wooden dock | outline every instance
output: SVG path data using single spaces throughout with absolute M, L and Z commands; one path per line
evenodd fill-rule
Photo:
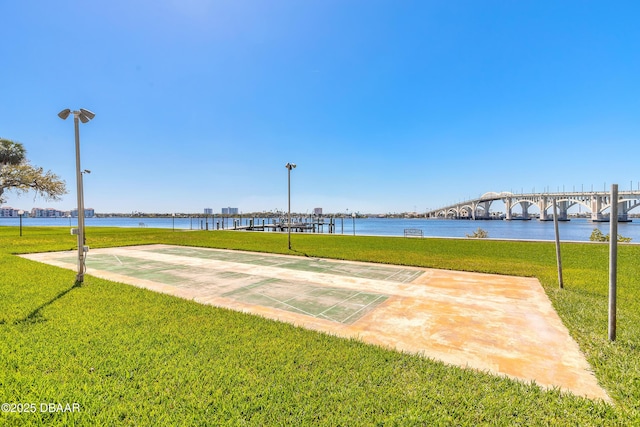
M 309 220 L 308 221 L 302 220 L 289 223 L 286 219 L 274 220 L 270 223 L 266 222 L 264 219 L 260 220 L 251 219 L 249 218 L 243 226 L 241 220 L 235 221 L 232 226 L 227 230 L 250 231 L 260 231 L 283 232 L 300 232 L 321 233 L 325 233 L 325 225 L 328 233 L 335 233 L 336 229 L 336 223 L 335 218 L 328 218 L 328 223 L 324 218 Z
M 287 232 L 290 228 L 292 232 L 311 232 L 315 233 L 318 228 L 318 223 L 274 223 L 268 224 L 264 223 L 262 224 L 251 224 L 242 226 L 238 225 L 234 226 L 233 230 L 258 231 L 266 231 Z M 321 227 L 324 224 L 320 224 Z

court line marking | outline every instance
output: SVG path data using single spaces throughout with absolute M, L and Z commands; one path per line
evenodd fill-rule
M 367 308 L 376 302 L 380 299 L 386 297 L 385 295 L 379 295 L 377 298 L 365 306 L 353 313 L 341 322 L 341 323 L 345 323 L 348 322 L 349 319 L 363 310 Z
M 321 316 L 331 321 L 342 324 L 342 322 L 329 316 L 324 314 L 324 311 L 316 315 L 314 314 L 308 313 L 305 311 L 289 304 L 286 302 L 294 300 L 298 297 L 309 297 L 309 296 L 313 297 L 312 292 L 318 288 L 312 288 L 298 295 L 293 296 L 284 301 L 281 301 L 274 298 L 273 299 L 295 309 L 312 317 L 317 318 Z M 270 296 L 260 293 L 260 294 L 268 297 Z
M 329 311 L 337 306 L 345 303 L 356 296 L 361 294 L 364 292 L 357 292 L 349 297 L 336 303 L 332 306 L 324 310 L 323 312 L 319 313 L 319 315 L 324 315 L 325 312 Z
M 252 292 L 253 294 L 257 294 L 263 296 L 276 302 L 284 305 L 291 308 L 296 312 L 301 312 L 312 317 L 316 318 L 317 316 L 311 313 L 306 312 L 306 311 L 292 305 L 286 303 L 261 292 Z

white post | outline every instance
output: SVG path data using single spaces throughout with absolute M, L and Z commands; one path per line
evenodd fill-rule
M 356 235 L 355 230 L 355 223 L 356 213 L 354 213 L 356 212 L 352 213 L 353 225 L 353 233 L 354 237 Z
M 610 231 L 610 247 L 609 280 L 609 301 L 608 324 L 608 336 L 610 341 L 615 341 L 616 337 L 616 325 L 617 273 L 617 238 L 618 234 L 617 230 L 618 218 L 618 184 L 611 184 Z
M 558 273 L 559 286 L 562 290 L 563 286 L 563 282 L 562 267 L 560 247 L 559 231 L 558 220 L 557 205 L 555 197 L 553 200 L 553 214 L 555 234 L 555 242 L 557 263 Z
M 291 247 L 291 219 L 290 190 L 290 178 L 291 168 L 288 168 L 288 248 L 290 251 Z
M 76 153 L 76 170 L 77 192 L 77 203 L 78 225 L 78 272 L 76 278 L 76 284 L 82 284 L 84 280 L 84 217 L 83 194 L 82 176 L 80 162 L 80 151 L 79 128 L 79 112 L 74 112 L 75 149 Z
M 291 250 L 291 205 L 290 201 L 291 201 L 290 183 L 290 179 L 291 169 L 295 168 L 296 164 L 291 163 L 287 163 L 285 166 L 288 170 L 288 249 Z
M 74 117 L 75 144 L 76 164 L 77 200 L 78 222 L 78 273 L 76 277 L 76 285 L 80 285 L 83 283 L 85 266 L 85 252 L 84 225 L 84 204 L 82 178 L 82 174 L 80 164 L 80 150 L 79 121 L 86 123 L 94 118 L 95 114 L 88 110 L 82 109 L 73 112 L 68 108 L 59 112 L 58 115 L 62 120 L 66 120 L 71 113 Z

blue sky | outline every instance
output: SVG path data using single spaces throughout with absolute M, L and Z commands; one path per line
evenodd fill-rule
M 516 1 L 236 0 L 47 1 L 1 2 L 2 15 L 0 136 L 24 143 L 31 162 L 61 175 L 70 191 L 60 203 L 10 194 L 7 205 L 27 210 L 34 206 L 70 209 L 76 206 L 73 122 L 58 119 L 59 110 L 84 108 L 95 112 L 96 118 L 80 128 L 82 167 L 93 171 L 85 179 L 85 204 L 99 212 L 202 212 L 204 208 L 238 207 L 242 212 L 287 209 L 287 161 L 299 165 L 292 173 L 292 210 L 304 213 L 320 206 L 327 212 L 357 211 L 374 213 L 422 211 L 494 191 L 539 191 L 545 189 L 604 188 L 615 182 L 623 189 L 639 186 L 640 134 L 640 3 L 629 1 Z

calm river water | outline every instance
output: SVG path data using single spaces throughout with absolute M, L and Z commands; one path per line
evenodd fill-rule
M 406 228 L 421 229 L 425 237 L 443 237 L 464 238 L 479 228 L 488 232 L 488 237 L 500 239 L 554 240 L 554 226 L 552 221 L 543 222 L 536 220 L 524 221 L 482 220 L 403 219 L 389 218 L 356 218 L 355 223 L 355 235 L 403 236 Z M 126 227 L 173 228 L 183 230 L 206 228 L 212 229 L 220 226 L 220 217 L 215 218 L 216 223 L 213 227 L 210 216 L 205 222 L 205 218 L 176 217 L 176 218 L 119 217 L 117 218 L 88 218 L 84 221 L 87 227 Z M 574 218 L 567 222 L 559 223 L 560 240 L 588 241 L 594 228 L 598 228 L 605 234 L 609 234 L 609 223 L 596 223 L 584 218 Z M 76 227 L 76 218 L 23 218 L 23 227 L 38 226 L 55 226 Z M 640 219 L 636 219 L 632 222 L 618 224 L 618 234 L 633 238 L 632 243 L 640 243 Z M 336 218 L 336 234 L 354 235 L 353 218 Z M 19 218 L 0 218 L 0 226 L 19 226 Z M 226 228 L 233 228 L 233 218 L 226 218 Z M 242 225 L 246 225 L 249 218 L 242 218 Z M 255 219 L 256 223 L 262 224 L 262 219 Z M 328 233 L 328 228 L 325 224 L 324 233 Z

